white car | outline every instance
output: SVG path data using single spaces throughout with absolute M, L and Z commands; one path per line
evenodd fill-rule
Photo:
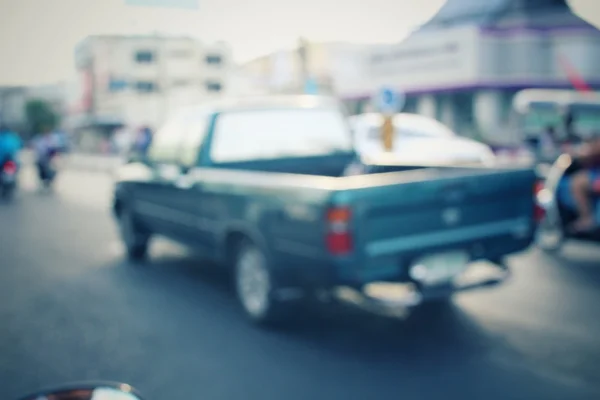
M 394 158 L 402 162 L 427 163 L 435 164 L 440 163 L 493 163 L 496 158 L 490 147 L 477 141 L 459 136 L 447 127 L 436 120 L 416 114 L 401 113 L 394 116 L 393 122 L 395 131 L 392 154 Z M 355 146 L 358 153 L 366 157 L 382 155 L 384 151 L 381 138 L 381 126 L 383 122 L 383 118 L 380 114 L 370 113 L 350 117 L 350 123 L 354 133 Z

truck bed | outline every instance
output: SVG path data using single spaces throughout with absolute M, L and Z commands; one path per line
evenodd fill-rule
M 400 280 L 406 264 L 423 255 L 451 250 L 467 251 L 472 259 L 498 260 L 507 255 L 527 248 L 533 240 L 533 186 L 536 178 L 532 168 L 438 167 L 407 166 L 410 170 L 344 177 L 331 177 L 222 169 L 200 169 L 196 173 L 205 193 L 222 200 L 228 209 L 223 216 L 215 219 L 248 220 L 250 211 L 262 210 L 262 217 L 253 216 L 279 263 L 286 264 L 291 272 L 297 266 L 305 276 L 312 271 L 326 280 L 362 283 L 377 280 Z M 341 257 L 329 254 L 325 244 L 326 222 L 324 216 L 330 207 L 347 207 L 352 211 L 351 229 L 354 243 L 352 253 Z M 405 166 L 393 166 L 402 170 Z

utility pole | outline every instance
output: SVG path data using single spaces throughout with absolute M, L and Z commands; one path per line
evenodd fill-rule
M 308 51 L 309 44 L 306 39 L 301 37 L 299 40 L 298 49 L 298 54 L 300 65 L 300 71 L 301 89 L 303 92 L 307 81 L 308 81 L 309 77 L 308 64 L 309 66 Z

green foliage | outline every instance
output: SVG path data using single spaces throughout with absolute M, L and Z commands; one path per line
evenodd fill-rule
M 34 99 L 27 102 L 25 106 L 25 113 L 30 131 L 33 133 L 39 133 L 47 129 L 54 129 L 60 122 L 59 116 L 53 109 L 51 104 L 43 100 Z

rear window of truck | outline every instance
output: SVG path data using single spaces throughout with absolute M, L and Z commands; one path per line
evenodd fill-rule
M 292 157 L 304 157 L 353 152 L 353 147 L 351 135 L 344 115 L 336 110 L 330 109 L 274 109 L 272 110 L 250 110 L 226 112 L 219 115 L 216 123 L 211 153 L 211 158 L 216 162 L 231 162 Z

